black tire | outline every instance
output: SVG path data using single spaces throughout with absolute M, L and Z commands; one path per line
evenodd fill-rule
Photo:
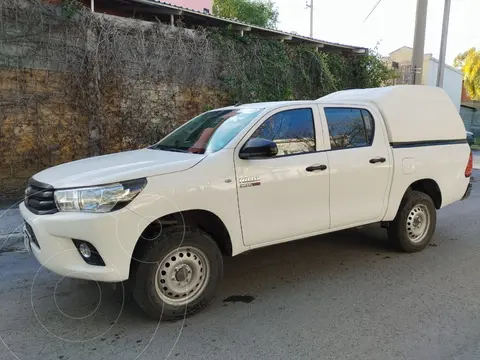
M 216 243 L 209 235 L 197 228 L 181 226 L 175 226 L 163 229 L 161 238 L 148 245 L 139 260 L 134 275 L 133 296 L 138 305 L 150 316 L 163 321 L 170 321 L 184 318 L 198 312 L 210 303 L 214 296 L 223 275 L 223 260 L 222 255 Z M 203 291 L 193 301 L 178 305 L 164 302 L 158 293 L 155 281 L 157 272 L 161 263 L 169 253 L 177 249 L 190 246 L 202 251 L 209 266 L 208 275 Z
M 388 238 L 401 250 L 408 253 L 417 252 L 423 250 L 430 242 L 434 233 L 436 225 L 436 209 L 432 200 L 427 194 L 417 191 L 408 191 L 403 198 L 397 214 L 395 218 L 390 224 L 388 228 Z M 424 237 L 419 242 L 411 241 L 409 234 L 409 227 L 412 220 L 413 211 L 418 205 L 422 205 L 428 211 L 429 221 Z

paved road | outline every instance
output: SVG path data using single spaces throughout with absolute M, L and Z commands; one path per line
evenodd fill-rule
M 4 209 L 0 209 L 0 236 L 5 236 L 10 234 L 15 233 L 21 232 L 23 224 L 18 207 L 7 207 Z
M 159 324 L 146 318 L 133 303 L 122 304 L 122 298 L 105 285 L 62 278 L 39 268 L 35 260 L 22 253 L 0 253 L 0 337 L 0 359 L 202 359 L 449 359 L 468 360 L 480 358 L 480 181 L 475 186 L 471 198 L 446 208 L 439 213 L 439 223 L 433 244 L 422 253 L 414 254 L 397 253 L 391 250 L 381 229 L 374 227 L 348 231 L 258 250 L 226 261 L 225 279 L 215 302 L 205 311 L 183 322 Z M 231 295 L 252 296 L 252 302 L 223 302 Z M 475 174 L 480 180 L 480 170 Z

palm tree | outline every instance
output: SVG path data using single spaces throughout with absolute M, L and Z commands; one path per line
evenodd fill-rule
M 464 74 L 464 85 L 468 95 L 473 100 L 480 100 L 480 51 L 477 51 L 476 48 L 472 48 L 467 51 L 459 55 L 455 58 L 454 65 L 462 70 Z

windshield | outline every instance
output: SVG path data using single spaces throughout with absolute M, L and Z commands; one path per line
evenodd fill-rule
M 220 110 L 211 111 L 200 115 L 191 120 L 184 125 L 174 131 L 159 142 L 151 147 L 152 149 L 195 153 L 200 154 L 216 152 L 224 147 L 260 113 L 264 109 L 239 108 L 234 109 Z

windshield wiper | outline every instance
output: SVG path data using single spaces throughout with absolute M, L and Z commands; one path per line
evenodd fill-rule
M 180 152 L 184 153 L 188 152 L 188 150 L 180 148 L 166 146 L 158 145 L 158 146 L 151 147 L 156 150 L 160 150 L 176 152 Z

